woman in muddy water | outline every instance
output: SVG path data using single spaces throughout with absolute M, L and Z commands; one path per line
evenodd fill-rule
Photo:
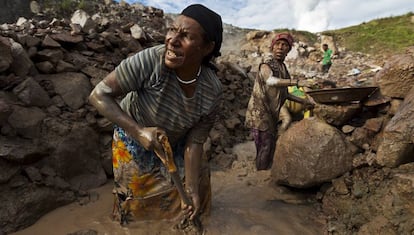
M 114 217 L 124 224 L 134 220 L 171 220 L 177 222 L 178 227 L 184 228 L 188 224 L 199 229 L 198 223 L 200 216 L 209 212 L 211 199 L 210 172 L 203 150 L 203 145 L 215 121 L 222 96 L 222 86 L 216 74 L 217 68 L 211 63 L 212 59 L 219 56 L 222 40 L 222 25 L 221 16 L 200 4 L 193 4 L 184 9 L 169 28 L 165 38 L 165 44 L 145 49 L 124 60 L 94 88 L 89 99 L 101 114 L 115 124 L 112 147 L 114 179 Z M 174 162 L 162 161 L 162 156 L 168 155 L 169 149 L 174 158 Z M 116 97 L 123 97 L 119 104 Z M 185 190 L 181 190 L 181 180 Z

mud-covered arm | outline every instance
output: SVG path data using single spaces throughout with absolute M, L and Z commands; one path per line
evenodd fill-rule
M 89 101 L 98 111 L 102 115 L 112 122 L 115 123 L 127 131 L 133 132 L 137 127 L 136 122 L 122 110 L 116 100 L 117 97 L 123 95 L 122 91 L 116 78 L 116 72 L 114 71 L 109 74 L 99 83 L 95 87 L 92 91 L 89 97 Z
M 199 212 L 200 208 L 200 200 L 199 189 L 200 179 L 201 163 L 203 151 L 203 144 L 193 142 L 191 139 L 187 141 L 184 154 L 185 164 L 185 181 L 186 191 L 192 200 L 193 204 L 192 207 L 192 211 L 190 217 L 191 219 L 195 217 Z
M 305 105 L 306 110 L 307 109 L 313 109 L 315 104 L 311 100 L 298 97 L 298 96 L 293 95 L 289 93 L 287 97 L 287 99 L 292 101 L 300 103 L 304 105 Z
M 116 77 L 116 73 L 117 72 L 113 71 L 109 74 L 99 83 L 96 86 L 92 91 L 89 97 L 89 102 L 97 109 L 100 114 L 104 116 L 110 121 L 116 124 L 125 130 L 131 136 L 142 144 L 144 148 L 149 149 L 153 149 L 154 145 L 158 148 L 161 148 L 157 140 L 157 133 L 162 132 L 160 133 L 166 134 L 160 130 L 156 128 L 144 128 L 140 125 L 131 117 L 125 112 L 121 108 L 116 100 L 117 97 L 124 95 Z
M 287 97 L 287 99 L 298 103 L 305 104 L 310 101 L 306 101 L 308 100 L 306 99 L 290 94 L 290 92 Z
M 261 76 L 263 76 L 263 78 L 266 78 L 266 85 L 272 87 L 270 86 L 279 87 L 285 87 L 297 85 L 297 80 L 285 79 L 280 78 L 273 76 L 270 72 L 270 74 L 265 70 L 268 70 L 263 68 L 260 72 L 261 72 Z
M 266 85 L 270 87 L 274 86 L 275 87 L 286 87 L 290 86 L 305 87 L 310 87 L 314 85 L 315 84 L 314 82 L 309 80 L 293 79 L 285 79 L 273 76 L 271 69 L 266 65 L 260 67 L 260 75 L 264 78 L 265 78 Z
M 217 96 L 213 106 L 211 109 L 209 114 L 201 117 L 199 122 L 193 128 L 188 134 L 187 137 L 184 155 L 185 165 L 185 185 L 187 193 L 191 198 L 193 203 L 190 214 L 190 220 L 196 217 L 199 212 L 200 208 L 200 188 L 199 190 L 200 182 L 201 164 L 204 151 L 203 146 L 204 143 L 208 137 L 208 134 L 218 117 L 219 112 L 222 101 L 222 93 L 220 92 Z
M 287 79 L 285 79 L 274 76 L 272 71 L 270 67 L 266 64 L 261 64 L 259 67 L 259 74 L 264 80 L 266 85 L 270 87 L 274 86 L 275 87 L 285 87 L 292 86 L 297 84 L 297 80 Z

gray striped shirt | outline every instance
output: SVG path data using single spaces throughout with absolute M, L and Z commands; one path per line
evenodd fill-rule
M 159 45 L 154 47 L 146 49 L 122 61 L 116 69 L 117 78 L 122 90 L 127 94 L 122 100 L 120 104 L 122 109 L 135 119 L 140 124 L 147 127 L 160 127 L 166 131 L 171 143 L 174 143 L 187 134 L 196 143 L 204 143 L 213 124 L 216 119 L 222 96 L 222 86 L 216 74 L 209 68 L 203 65 L 198 79 L 195 93 L 193 97 L 189 98 L 185 96 L 176 78 L 175 72 L 165 66 L 164 59 L 165 45 Z

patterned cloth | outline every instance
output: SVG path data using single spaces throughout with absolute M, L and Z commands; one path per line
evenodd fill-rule
M 266 86 L 266 80 L 269 78 L 263 78 L 260 74 L 260 64 L 258 74 L 256 77 L 246 114 L 246 126 L 252 129 L 253 136 L 255 140 L 256 148 L 256 168 L 259 170 L 266 170 L 271 167 L 275 148 L 280 109 L 287 99 L 288 91 L 287 87 Z M 265 62 L 272 70 L 272 76 L 284 79 L 290 79 L 290 76 L 284 63 L 273 59 L 271 59 Z
M 172 219 L 178 215 L 181 210 L 181 199 L 171 180 L 169 173 L 155 153 L 151 151 L 147 151 L 142 147 L 132 138 L 128 136 L 122 128 L 115 127 L 112 146 L 113 158 L 114 184 L 115 184 L 113 192 L 115 196 L 114 207 L 114 218 L 120 220 L 121 224 L 135 219 L 140 220 L 167 219 Z M 205 161 L 201 172 L 200 187 L 202 205 L 201 208 L 208 211 L 211 199 L 210 184 L 210 174 L 208 165 Z M 184 147 L 185 143 L 184 139 L 173 146 L 174 159 L 179 173 L 182 179 L 184 178 Z

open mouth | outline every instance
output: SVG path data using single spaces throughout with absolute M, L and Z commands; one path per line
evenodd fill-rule
M 167 49 L 165 53 L 165 62 L 167 66 L 172 68 L 173 67 L 181 66 L 184 62 L 185 58 L 184 55 L 176 51 L 170 50 L 172 49 Z
M 168 57 L 172 59 L 182 57 L 182 55 L 180 55 L 177 53 L 171 50 L 167 50 L 166 55 Z
M 278 51 L 274 52 L 274 55 L 278 57 L 280 57 L 284 56 L 284 53 L 281 51 Z

